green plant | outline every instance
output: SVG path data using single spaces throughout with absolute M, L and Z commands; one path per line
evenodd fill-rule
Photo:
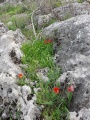
M 21 86 L 25 85 L 26 83 L 24 79 L 21 79 L 17 81 L 17 84 Z
M 54 8 L 58 7 L 62 5 L 61 1 L 56 0 L 58 1 L 54 2 L 54 4 L 52 4 L 53 9 Z
M 27 64 L 29 68 L 25 69 L 26 77 L 31 79 L 33 81 L 37 80 L 37 82 L 38 82 L 36 86 L 37 88 L 39 87 L 41 88 L 41 92 L 38 92 L 37 97 L 37 101 L 36 101 L 38 105 L 44 105 L 44 110 L 43 108 L 42 114 L 41 116 L 46 120 L 68 120 L 69 118 L 68 106 L 72 98 L 72 94 L 67 92 L 63 89 L 60 93 L 61 94 L 55 94 L 53 91 L 54 86 L 56 86 L 60 87 L 62 85 L 57 83 L 56 84 L 56 79 L 59 77 L 62 72 L 60 68 L 54 64 L 54 62 L 52 58 L 53 54 L 53 41 L 51 40 L 33 40 L 29 42 L 24 44 L 23 45 L 21 49 L 23 51 L 24 55 L 22 58 L 22 60 L 23 64 Z M 44 68 L 48 67 L 49 69 L 47 75 L 49 79 L 46 83 L 42 80 L 38 78 L 36 74 L 38 69 Z M 71 90 L 71 88 L 68 89 Z
M 34 37 L 32 29 L 30 30 L 29 30 L 25 28 L 23 30 L 22 28 L 22 33 L 25 35 L 28 40 L 31 40 L 36 38 Z
M 9 30 L 11 30 L 15 31 L 17 28 L 15 24 L 11 24 L 13 25 L 7 25 Z
M 16 114 L 16 119 L 20 120 L 20 111 L 17 111 Z
M 1 12 L 2 10 L 3 14 L 7 13 L 11 15 L 20 14 L 25 12 L 29 10 L 25 7 L 20 5 L 16 5 L 16 6 L 12 4 L 8 4 L 8 2 L 5 6 L 1 6 L 0 9 Z
M 83 0 L 77 0 L 78 3 L 83 3 L 85 1 Z
M 11 4 L 6 4 L 4 6 L 0 6 L 0 18 L 2 22 L 7 23 L 11 20 L 11 18 L 13 19 L 12 17 L 12 15 L 21 14 L 21 13 L 30 13 L 30 11 L 25 7 L 20 5 L 16 5 L 16 6 Z M 27 22 L 26 19 L 29 19 L 27 18 L 25 19 L 24 17 L 24 20 L 20 20 L 20 19 L 19 20 L 16 18 L 17 25 L 19 28 L 23 28 L 23 26 L 25 26 L 25 24 L 27 24 Z M 13 30 L 13 27 L 10 26 L 9 28 Z M 13 23 L 14 25 L 13 26 L 15 26 L 15 23 Z M 14 27 L 14 29 L 16 28 Z M 23 23 L 22 22 L 23 21 Z M 12 21 L 13 21 L 13 20 Z M 14 21 L 15 22 L 15 21 Z M 19 22 L 20 21 L 20 22 Z M 24 22 L 25 22 L 25 23 Z M 23 24 L 24 24 L 24 25 Z
M 42 91 L 37 94 L 37 99 L 38 97 L 37 102 L 37 104 L 44 105 L 44 107 L 42 115 L 45 119 L 46 120 L 69 120 L 69 113 L 67 107 L 68 109 L 68 106 L 70 103 L 72 99 L 72 92 L 68 92 L 68 90 L 64 88 L 61 90 L 61 87 L 59 90 L 60 84 L 56 85 L 59 87 L 55 87 L 53 90 L 53 87 L 54 83 L 51 87 L 51 83 L 53 82 L 49 81 L 45 84 L 44 82 L 40 82 L 40 86 L 42 89 Z
M 17 83 L 18 85 L 22 86 L 26 84 L 27 84 L 25 80 L 26 77 L 22 75 L 24 74 L 18 74 L 18 78 Z
M 51 68 L 53 67 L 53 62 L 52 58 L 53 52 L 52 47 L 52 43 L 47 45 L 45 43 L 44 45 L 44 40 L 39 40 L 35 41 L 32 41 L 29 43 L 24 44 L 21 49 L 24 53 L 26 55 L 22 57 L 22 60 L 24 64 L 28 64 L 28 67 L 27 72 L 29 77 L 29 75 L 31 76 L 33 77 L 30 77 L 34 79 L 36 75 L 35 74 L 37 69 L 48 67 Z
M 25 28 L 25 25 L 27 25 L 29 20 L 27 16 L 24 14 L 20 15 L 17 15 L 13 16 L 11 20 L 12 22 L 16 27 L 21 29 Z
M 11 18 L 11 16 L 7 14 L 2 14 L 0 17 L 1 21 L 5 23 L 5 24 L 9 22 Z

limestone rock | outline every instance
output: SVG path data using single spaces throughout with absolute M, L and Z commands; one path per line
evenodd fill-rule
M 77 3 L 70 3 L 72 4 L 69 3 L 63 6 L 58 7 L 52 10 L 52 16 L 56 17 L 57 19 L 63 21 L 61 20 L 65 20 L 78 15 L 85 14 L 90 14 L 90 4 L 86 2 L 84 3 L 79 3 L 75 2 Z
M 19 86 L 16 84 L 17 80 L 19 80 L 17 76 L 18 76 L 19 73 L 22 73 L 22 71 L 20 67 L 21 64 L 22 66 L 21 58 L 23 55 L 23 54 L 20 49 L 21 46 L 26 40 L 25 36 L 21 33 L 21 30 L 17 29 L 16 31 L 8 30 L 6 26 L 2 23 L 0 21 L 0 119 L 2 120 L 2 119 L 4 120 L 12 118 L 12 119 L 27 120 L 31 120 L 39 118 L 40 114 L 40 112 L 38 108 L 34 103 L 36 99 L 34 98 L 32 99 L 31 89 L 30 87 L 25 85 L 23 86 Z M 19 118 L 17 118 L 17 113 L 18 115 Z
M 46 27 L 47 25 L 48 27 L 49 22 L 53 20 L 54 19 L 52 15 L 53 14 L 49 14 L 45 15 L 40 15 L 34 16 L 34 20 L 36 27 L 37 25 L 39 29 L 42 28 Z
M 38 25 L 38 28 L 42 28 L 43 26 L 43 28 L 47 26 L 49 22 L 53 20 L 54 19 L 56 20 L 57 19 L 61 21 L 65 20 L 78 15 L 85 14 L 90 14 L 90 4 L 86 2 L 82 3 L 78 3 L 74 1 L 66 0 L 68 1 L 62 1 L 65 2 L 65 5 L 63 5 L 59 7 L 57 7 L 53 9 L 53 8 L 48 12 L 44 12 L 43 10 L 44 8 L 37 10 L 34 15 L 34 22 L 37 27 Z
M 57 22 L 44 29 L 43 33 L 46 37 L 51 39 L 52 38 L 55 49 L 55 53 L 58 55 L 58 59 L 56 60 L 56 64 L 61 67 L 62 67 L 63 72 L 62 76 L 58 79 L 60 83 L 60 81 L 64 81 L 66 80 L 74 85 L 75 90 L 73 96 L 74 96 L 73 101 L 71 104 L 70 110 L 73 111 L 79 111 L 85 107 L 88 109 L 90 109 L 90 71 L 90 33 L 90 15 L 79 15 L 81 16 L 74 17 L 65 21 L 61 22 Z M 85 116 L 85 114 L 83 111 L 83 116 Z M 88 118 L 88 120 L 90 119 L 90 115 Z M 86 118 L 84 119 L 86 120 Z
M 46 68 L 42 68 L 44 69 L 40 69 L 36 72 L 38 73 L 36 74 L 39 79 L 44 81 L 45 82 L 49 80 L 49 78 L 47 76 L 48 70 L 50 69 Z
M 84 109 L 81 109 L 78 113 L 74 112 L 70 112 L 70 120 L 81 120 L 81 119 L 85 120 L 89 120 L 90 118 L 90 109 L 82 108 Z

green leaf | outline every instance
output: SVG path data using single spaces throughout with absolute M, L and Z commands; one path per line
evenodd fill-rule
M 53 102 L 51 101 L 47 102 L 44 102 L 43 105 L 51 105 L 49 106 L 53 105 Z
M 72 98 L 72 94 L 73 96 L 72 92 L 67 92 L 68 103 L 69 102 L 71 102 Z
M 16 118 L 19 120 L 20 120 L 20 111 L 17 111 L 16 114 Z

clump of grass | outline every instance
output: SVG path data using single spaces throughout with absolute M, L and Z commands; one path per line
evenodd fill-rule
M 20 14 L 25 12 L 30 11 L 28 9 L 23 6 L 19 5 L 15 6 L 12 4 L 8 4 L 8 2 L 5 6 L 1 6 L 0 9 L 0 13 L 2 14 L 6 14 L 6 13 L 10 15 Z
M 37 102 L 37 104 L 42 105 L 44 105 L 44 107 L 42 115 L 45 119 L 46 120 L 68 120 L 65 118 L 68 118 L 68 114 L 67 110 L 68 111 L 67 109 L 65 100 L 63 99 L 62 98 L 59 94 L 55 94 L 53 91 L 53 88 L 55 83 L 53 84 L 51 83 L 54 83 L 50 81 L 46 83 L 47 84 L 41 82 L 40 85 L 40 86 L 42 89 L 42 91 L 37 94 L 37 99 L 38 97 Z M 58 86 L 60 86 L 59 84 Z
M 29 21 L 29 19 L 27 15 L 25 14 L 21 14 L 23 15 L 17 15 L 13 16 L 11 20 L 14 25 L 18 28 L 22 29 L 26 27 L 24 26 L 27 25 Z
M 22 33 L 25 35 L 28 40 L 36 39 L 35 38 L 33 34 L 33 31 L 31 30 L 29 30 L 25 28 L 23 30 L 22 28 Z
M 15 31 L 17 28 L 15 24 L 11 24 L 13 25 L 7 25 L 8 29 L 11 30 Z
M 22 59 L 22 60 L 24 64 L 28 64 L 28 66 L 29 66 L 27 71 L 28 73 L 28 75 L 33 76 L 30 78 L 35 78 L 36 75 L 35 74 L 37 69 L 43 68 L 47 67 L 52 68 L 53 64 L 52 55 L 53 55 L 52 44 L 48 44 L 46 45 L 44 44 L 44 40 L 39 40 L 35 41 L 32 41 L 29 43 L 24 44 L 22 47 L 23 48 L 21 48 L 25 55 Z
M 5 4 L 4 6 L 0 6 L 0 17 L 1 21 L 5 23 L 5 24 L 9 22 L 10 21 L 14 22 L 13 23 L 13 25 L 8 27 L 10 28 L 8 29 L 15 30 L 15 27 L 21 28 L 25 28 L 24 27 L 27 23 L 26 19 L 28 18 L 25 19 L 24 17 L 22 21 L 21 19 L 23 18 L 19 19 L 21 18 L 18 19 L 14 17 L 13 19 L 12 17 L 13 15 L 25 13 L 30 13 L 30 10 L 25 7 L 20 5 L 16 5 L 16 6 L 12 4 Z M 17 27 L 15 23 L 15 21 L 17 23 Z
M 1 21 L 6 24 L 7 23 L 10 21 L 11 17 L 10 15 L 6 14 L 2 14 L 0 17 Z
M 23 64 L 27 64 L 28 66 L 29 67 L 25 70 L 26 74 L 26 77 L 30 78 L 33 81 L 37 80 L 38 82 L 36 86 L 41 88 L 41 92 L 38 92 L 37 97 L 37 104 L 40 105 L 44 105 L 44 110 L 43 108 L 42 114 L 41 116 L 46 120 L 68 120 L 68 116 L 69 116 L 68 112 L 66 99 L 62 98 L 62 97 L 59 93 L 58 95 L 53 92 L 53 88 L 56 84 L 56 79 L 61 76 L 59 75 L 62 73 L 61 69 L 57 67 L 54 63 L 53 58 L 52 60 L 53 54 L 53 43 L 45 44 L 44 45 L 44 40 L 32 40 L 31 42 L 23 44 L 22 48 L 20 49 L 23 51 L 24 55 L 22 58 L 22 60 Z M 46 83 L 38 79 L 36 73 L 37 73 L 37 69 L 45 68 L 48 67 L 49 69 L 48 73 L 47 75 L 49 79 Z M 60 87 L 60 84 L 58 84 L 56 85 Z

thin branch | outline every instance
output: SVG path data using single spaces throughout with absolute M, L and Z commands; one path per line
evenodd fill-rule
M 33 32 L 36 39 L 37 36 L 34 23 L 33 18 L 35 12 L 39 9 L 41 8 L 39 7 L 37 9 L 33 11 L 31 17 L 31 21 L 33 29 Z M 40 6 L 41 6 L 44 1 L 45 0 L 42 0 L 41 4 L 40 2 Z

